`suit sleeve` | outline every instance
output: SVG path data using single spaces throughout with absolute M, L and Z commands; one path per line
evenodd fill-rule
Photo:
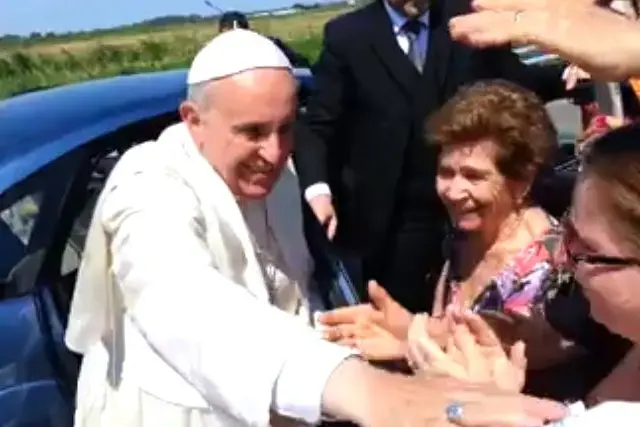
M 337 129 L 343 119 L 344 105 L 348 97 L 347 92 L 349 84 L 350 74 L 345 62 L 344 44 L 336 36 L 335 32 L 330 23 L 325 26 L 322 51 L 317 62 L 313 67 L 314 83 L 315 88 L 309 98 L 306 112 L 298 124 L 296 130 L 296 147 L 294 153 L 294 161 L 300 178 L 302 189 L 318 183 L 329 183 L 328 167 L 331 160 L 332 145 L 335 139 Z
M 314 423 L 320 419 L 322 393 L 326 382 L 333 371 L 348 355 L 348 350 L 321 340 L 314 331 L 292 316 L 255 298 L 243 287 L 222 274 L 216 267 L 205 242 L 205 234 L 196 197 L 176 178 L 143 172 L 129 178 L 124 186 L 115 186 L 106 194 L 101 218 L 111 242 L 112 270 L 123 296 L 125 308 L 133 324 L 156 352 L 204 397 L 210 405 L 234 415 L 245 425 L 269 425 L 270 409 L 282 415 Z
M 299 53 L 282 40 L 278 38 L 272 38 L 272 40 L 283 52 L 287 57 L 291 63 L 295 67 L 306 68 L 310 67 L 310 63 L 308 59 L 303 55 Z
M 527 65 L 520 61 L 519 56 L 509 48 L 500 48 L 490 49 L 487 56 L 488 64 L 488 69 L 493 69 L 497 76 L 516 83 L 531 90 L 537 94 L 544 102 L 548 102 L 566 97 L 567 93 L 562 76 L 565 66 L 561 64 L 540 66 L 532 65 Z M 500 68 L 495 70 L 496 65 Z

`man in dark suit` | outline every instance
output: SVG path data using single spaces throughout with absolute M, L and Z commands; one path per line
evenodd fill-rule
M 402 305 L 414 311 L 431 309 L 434 279 L 441 266 L 442 229 L 447 217 L 435 191 L 436 153 L 423 142 L 425 118 L 440 107 L 461 85 L 485 78 L 504 78 L 527 86 L 547 101 L 563 96 L 562 69 L 529 69 L 508 47 L 482 50 L 473 49 L 451 41 L 447 26 L 450 17 L 470 11 L 470 0 L 376 0 L 371 4 L 330 21 L 325 28 L 323 50 L 313 69 L 316 89 L 310 98 L 306 114 L 298 128 L 294 160 L 306 198 L 315 214 L 343 253 L 355 254 L 359 261 L 360 283 L 376 278 Z M 363 299 L 367 292 L 360 288 Z

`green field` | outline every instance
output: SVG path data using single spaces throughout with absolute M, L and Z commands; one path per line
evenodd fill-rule
M 200 47 L 216 34 L 216 22 L 199 23 L 148 28 L 136 30 L 105 31 L 75 36 L 45 38 L 37 41 L 29 40 L 0 47 L 0 99 L 29 91 L 96 78 L 186 67 Z M 255 19 L 252 24 L 253 28 L 263 33 L 280 37 L 301 53 L 315 60 L 321 45 L 322 27 L 330 19 L 346 10 L 333 8 L 310 11 L 284 17 L 270 17 Z

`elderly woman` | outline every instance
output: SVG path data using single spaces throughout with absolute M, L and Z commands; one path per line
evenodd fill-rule
M 489 81 L 476 83 L 463 89 L 429 120 L 430 141 L 440 148 L 436 181 L 437 193 L 446 207 L 451 221 L 451 231 L 444 243 L 445 263 L 437 286 L 435 302 L 429 324 L 430 333 L 444 346 L 448 335 L 447 317 L 443 315 L 446 305 L 469 308 L 486 316 L 500 329 L 507 341 L 517 338 L 521 332 L 499 313 L 539 318 L 538 313 L 547 293 L 555 287 L 559 280 L 552 256 L 559 241 L 558 222 L 532 199 L 531 191 L 541 171 L 551 163 L 558 146 L 555 130 L 543 104 L 533 93 L 505 81 Z M 378 360 L 402 359 L 405 355 L 407 334 L 412 315 L 397 304 L 376 284 L 370 284 L 371 303 L 339 309 L 325 314 L 318 319 L 326 327 L 325 335 L 328 339 L 357 347 L 368 358 Z M 552 343 L 548 348 L 555 348 L 560 337 L 539 321 L 537 334 Z
M 587 401 L 588 406 L 605 402 L 639 402 L 634 404 L 603 406 L 593 412 L 593 418 L 587 418 L 589 412 L 583 414 L 584 424 L 576 422 L 575 426 L 612 424 L 624 426 L 637 425 L 640 415 L 640 373 L 637 368 L 640 361 L 640 288 L 636 286 L 640 279 L 640 161 L 640 125 L 632 125 L 611 132 L 595 142 L 587 155 L 575 189 L 571 211 L 564 226 L 563 248 L 568 265 L 574 272 L 588 299 L 592 316 L 612 331 L 633 341 L 635 346 L 609 375 L 591 393 Z M 496 336 L 476 314 L 458 312 L 453 315 L 455 321 L 451 333 L 455 335 L 455 344 L 444 351 L 433 340 L 419 318 L 412 324 L 411 333 L 413 338 L 410 353 L 414 365 L 418 371 L 451 375 L 474 382 L 492 381 L 500 387 L 513 390 L 522 387 L 525 362 L 518 354 L 506 355 Z M 626 414 L 626 419 L 616 419 L 622 414 Z

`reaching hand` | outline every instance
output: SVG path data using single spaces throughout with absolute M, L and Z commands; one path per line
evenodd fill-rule
M 545 51 L 556 53 L 587 71 L 595 78 L 607 81 L 618 81 L 640 73 L 640 47 L 637 42 L 640 32 L 640 28 L 637 23 L 596 5 L 591 1 L 573 0 L 473 0 L 474 13 L 458 16 L 450 20 L 449 26 L 452 37 L 458 41 L 478 47 L 505 45 L 509 43 L 520 45 L 533 44 Z M 605 34 L 615 34 L 617 37 L 606 37 Z
M 318 321 L 324 329 L 324 339 L 357 348 L 367 359 L 379 361 L 403 359 L 406 354 L 406 339 L 412 315 L 389 296 L 387 292 L 380 286 L 372 280 L 369 284 L 369 292 L 371 303 L 337 309 L 323 314 L 319 317 Z
M 470 384 L 447 377 L 432 377 L 426 378 L 397 376 L 385 378 L 375 384 L 369 383 L 368 388 L 374 396 L 368 407 L 367 415 L 359 424 L 371 427 L 409 426 L 451 427 L 455 426 L 468 427 L 541 427 L 547 422 L 559 420 L 567 415 L 567 409 L 561 404 L 547 400 L 534 398 L 516 393 L 499 390 L 490 385 Z M 454 403 L 460 410 L 457 417 L 447 418 L 447 407 Z
M 380 326 L 389 332 L 399 340 L 404 341 L 406 340 L 409 328 L 413 315 L 407 310 L 399 304 L 375 281 L 369 281 L 368 288 L 370 303 L 336 309 L 322 314 L 317 321 L 326 328 L 329 328 L 342 325 L 352 325 L 358 323 L 364 324 L 371 323 Z
M 380 326 L 374 323 L 356 323 L 354 324 L 344 324 L 328 328 L 324 331 L 323 338 L 330 341 L 357 349 L 364 358 L 373 361 L 388 361 L 401 360 L 405 359 L 407 353 L 406 348 L 406 341 L 399 340 L 387 330 Z
M 506 354 L 499 339 L 490 326 L 474 313 L 465 311 L 461 313 L 449 310 L 447 314 L 453 317 L 451 334 L 444 349 L 428 335 L 426 322 L 427 318 L 421 316 L 415 318 L 410 331 L 409 352 L 410 364 L 420 371 L 430 375 L 447 375 L 463 381 L 478 383 L 493 383 L 502 390 L 519 391 L 524 383 L 526 368 L 525 348 L 523 342 L 518 342 L 511 347 L 509 356 Z
M 316 196 L 309 200 L 309 204 L 314 214 L 319 222 L 325 229 L 329 240 L 333 239 L 337 230 L 338 222 L 337 215 L 330 195 L 321 194 Z

